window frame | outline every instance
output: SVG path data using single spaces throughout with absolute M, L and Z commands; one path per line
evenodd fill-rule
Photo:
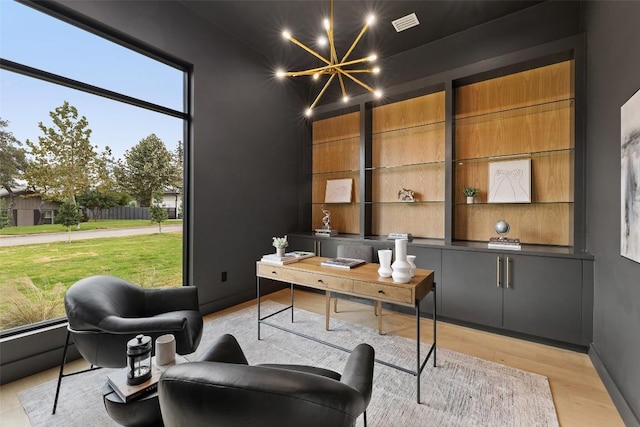
M 50 1 L 40 2 L 14 0 L 22 5 L 81 29 L 174 68 L 183 72 L 183 111 L 177 110 L 124 94 L 9 60 L 0 57 L 0 69 L 1 69 L 116 101 L 122 102 L 136 107 L 182 119 L 183 123 L 183 194 L 182 199 L 183 215 L 182 276 L 182 286 L 187 286 L 191 281 L 190 257 L 191 247 L 190 235 L 187 231 L 190 227 L 188 211 L 191 204 L 190 154 L 192 143 L 192 97 L 193 65 L 147 44 L 140 42 L 97 21 L 67 9 L 61 5 Z M 0 331 L 0 339 L 38 331 L 55 326 L 65 324 L 67 320 L 66 316 Z

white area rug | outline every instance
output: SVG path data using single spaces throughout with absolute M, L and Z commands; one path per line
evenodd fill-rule
M 437 354 L 438 366 L 434 368 L 430 360 L 421 375 L 421 404 L 416 404 L 416 381 L 413 375 L 379 364 L 374 367 L 374 388 L 371 402 L 367 411 L 368 425 L 372 427 L 450 426 L 558 426 L 557 416 L 546 377 L 439 348 Z M 250 307 L 207 322 L 199 350 L 188 358 L 195 361 L 221 334 L 229 333 L 237 337 L 250 364 L 269 363 L 290 363 L 314 365 L 341 372 L 348 356 L 345 352 L 288 333 L 266 325 L 261 326 L 261 341 L 257 340 L 257 308 Z M 57 381 L 48 382 L 22 392 L 18 395 L 33 426 L 107 426 L 116 425 L 105 412 L 100 392 L 108 371 L 104 369 L 63 379 L 57 415 L 50 415 Z M 274 316 L 270 321 L 347 348 L 352 348 L 363 341 L 371 344 L 376 352 L 376 358 L 412 369 L 415 365 L 415 341 L 391 335 L 379 335 L 376 330 L 335 319 L 331 319 L 331 332 L 324 331 L 324 317 L 307 311 L 295 309 L 295 322 L 291 324 L 289 310 Z M 262 315 L 277 311 L 282 305 L 266 300 L 262 305 Z M 427 354 L 429 344 L 423 342 L 422 357 Z M 361 416 L 357 425 L 363 425 Z

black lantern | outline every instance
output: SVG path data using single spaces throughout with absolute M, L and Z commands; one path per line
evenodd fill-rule
M 127 357 L 128 363 L 127 384 L 132 385 L 138 385 L 150 379 L 152 374 L 151 369 L 152 352 L 151 337 L 140 334 L 134 338 L 127 342 Z

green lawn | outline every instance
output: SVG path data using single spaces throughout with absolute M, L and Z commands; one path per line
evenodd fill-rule
M 22 324 L 64 316 L 63 294 L 76 280 L 93 275 L 113 275 L 146 287 L 180 286 L 182 282 L 182 233 L 157 233 L 153 234 L 114 238 L 103 238 L 68 242 L 18 246 L 0 247 L 1 268 L 0 275 L 0 329 L 5 329 Z
M 157 224 L 153 223 L 149 220 L 100 220 L 92 221 L 80 223 L 80 231 L 101 229 L 125 228 L 151 226 L 155 225 L 157 228 Z M 44 225 L 9 227 L 0 229 L 0 235 L 21 235 L 47 233 L 67 232 L 67 228 L 59 224 L 44 224 Z M 163 225 L 178 224 L 182 224 L 182 219 L 176 220 L 167 220 L 162 223 Z M 72 232 L 78 231 L 75 226 L 71 228 Z

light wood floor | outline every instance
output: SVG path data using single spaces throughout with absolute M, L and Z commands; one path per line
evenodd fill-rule
M 539 374 L 548 377 L 557 412 L 561 426 L 599 427 L 624 425 L 587 355 L 571 351 L 440 322 L 438 326 L 438 346 Z M 17 397 L 17 393 L 40 383 L 57 378 L 57 367 L 0 387 L 0 423 L 3 427 L 14 426 L 31 426 Z M 337 314 L 331 314 L 337 318 L 377 328 L 373 307 L 346 300 L 339 300 Z M 383 310 L 383 332 L 413 338 L 415 331 L 415 317 Z M 324 315 L 324 296 L 317 294 L 296 290 L 295 298 L 297 307 Z M 432 339 L 432 325 L 430 320 L 423 318 L 421 326 L 421 338 L 428 342 Z M 256 304 L 254 300 L 208 316 L 208 320 L 242 308 Z M 289 294 L 286 290 L 272 294 L 266 298 L 283 303 L 289 302 Z M 80 369 L 84 361 L 70 362 L 68 369 Z M 53 402 L 42 402 L 48 405 Z

